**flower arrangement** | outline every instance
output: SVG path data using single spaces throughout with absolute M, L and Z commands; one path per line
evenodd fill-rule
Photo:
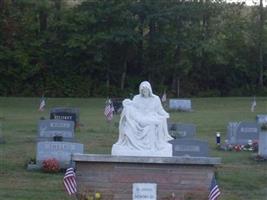
M 54 158 L 50 159 L 47 159 L 42 162 L 42 168 L 44 172 L 53 173 L 59 172 L 60 170 L 59 162 Z
M 83 192 L 83 193 L 78 195 L 78 199 L 81 200 L 101 200 L 102 198 L 102 196 L 100 192 L 91 192 L 87 191 L 89 192 Z
M 250 151 L 254 152 L 258 151 L 258 142 L 257 140 L 251 141 L 253 140 L 249 140 L 247 144 L 243 145 L 237 144 L 233 145 L 235 144 L 229 144 L 227 143 L 223 145 L 220 145 L 219 148 L 220 150 L 231 151 L 237 151 L 235 152 L 244 151 Z

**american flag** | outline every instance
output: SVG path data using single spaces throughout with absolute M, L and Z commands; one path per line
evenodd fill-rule
M 46 104 L 45 99 L 43 96 L 40 101 L 39 110 L 40 111 L 44 111 L 45 106 Z
M 251 112 L 254 112 L 256 105 L 256 98 L 254 96 L 254 98 L 251 105 Z
M 76 179 L 75 173 L 73 168 L 68 168 L 66 171 L 64 178 L 64 184 L 65 188 L 69 195 L 75 194 L 77 192 L 77 188 Z
M 211 182 L 210 189 L 209 198 L 207 199 L 212 200 L 216 200 L 220 195 L 221 194 L 218 186 L 216 182 L 215 176 L 214 175 Z
M 111 121 L 113 117 L 114 107 L 112 102 L 109 98 L 106 102 L 106 105 L 104 110 L 104 114 L 109 122 L 110 121 Z
M 161 99 L 162 102 L 166 102 L 167 98 L 166 91 L 164 91 L 164 93 Z

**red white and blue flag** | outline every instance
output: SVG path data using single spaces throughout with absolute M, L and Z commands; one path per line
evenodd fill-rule
M 112 102 L 109 98 L 106 102 L 106 105 L 104 111 L 104 115 L 105 115 L 107 120 L 110 121 L 111 121 L 113 117 L 114 107 Z
M 217 199 L 220 195 L 221 194 L 218 186 L 216 182 L 215 176 L 213 176 L 210 187 L 210 191 L 208 200 L 217 200 Z
M 76 176 L 73 168 L 68 168 L 66 171 L 63 182 L 64 182 L 64 184 L 65 188 L 69 195 L 75 194 L 77 191 Z
M 167 97 L 166 92 L 165 90 L 164 93 L 161 99 L 162 102 L 166 102 L 167 101 Z
M 43 96 L 40 101 L 39 109 L 38 110 L 40 111 L 44 111 L 46 103 L 45 100 L 44 96 Z

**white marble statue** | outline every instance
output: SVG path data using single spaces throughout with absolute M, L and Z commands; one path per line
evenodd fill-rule
M 127 99 L 123 100 L 123 108 L 119 125 L 119 136 L 118 140 L 112 147 L 111 155 L 139 156 L 149 156 L 172 157 L 172 145 L 168 141 L 174 139 L 168 134 L 167 123 L 167 118 L 169 118 L 169 114 L 164 110 L 161 104 L 160 98 L 152 93 L 152 89 L 150 83 L 145 81 L 140 84 L 139 89 L 139 94 L 134 96 L 133 100 Z

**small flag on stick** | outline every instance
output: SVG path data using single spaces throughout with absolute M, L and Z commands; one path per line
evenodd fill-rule
M 210 187 L 210 191 L 209 195 L 208 200 L 217 200 L 217 199 L 220 195 L 221 194 L 218 186 L 216 182 L 215 176 L 213 176 Z
M 64 184 L 65 188 L 69 195 L 75 194 L 77 191 L 76 176 L 73 168 L 68 168 L 66 171 L 65 175 L 64 176 Z
M 256 100 L 255 95 L 251 105 L 251 112 L 254 112 L 256 105 Z
M 104 110 L 104 114 L 107 120 L 110 121 L 111 121 L 113 117 L 114 107 L 112 102 L 109 98 L 106 102 L 105 108 Z
M 167 97 L 166 92 L 165 90 L 164 93 L 161 99 L 162 102 L 166 102 L 167 101 Z
M 45 100 L 44 96 L 43 95 L 40 101 L 39 109 L 37 110 L 41 111 L 44 111 L 46 103 Z

